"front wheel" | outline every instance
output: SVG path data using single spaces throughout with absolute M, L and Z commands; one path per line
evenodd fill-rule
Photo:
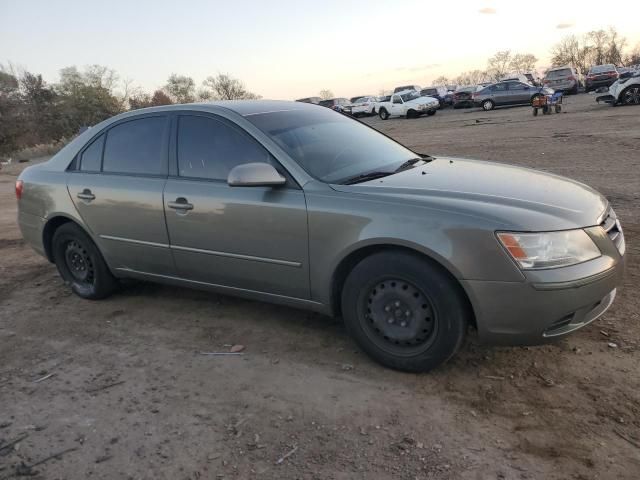
M 640 105 L 640 85 L 635 85 L 629 87 L 623 91 L 620 95 L 619 99 L 621 104 L 626 105 Z
M 494 102 L 491 100 L 486 100 L 481 103 L 483 110 L 488 111 L 493 110 L 495 106 Z
M 115 291 L 117 287 L 117 281 L 110 271 L 98 249 L 89 236 L 78 226 L 72 223 L 66 223 L 58 228 L 53 235 L 52 244 L 53 259 L 63 280 L 71 287 L 72 291 L 82 298 L 94 300 L 105 298 Z
M 385 108 L 381 108 L 379 112 L 379 116 L 382 120 L 386 120 L 389 118 L 389 114 Z
M 427 259 L 406 252 L 381 252 L 367 257 L 355 266 L 347 278 L 342 293 L 342 311 L 347 330 L 362 349 L 376 361 L 388 367 L 409 372 L 425 372 L 439 366 L 456 353 L 462 343 L 469 318 L 466 299 L 459 286 L 451 276 L 438 265 Z

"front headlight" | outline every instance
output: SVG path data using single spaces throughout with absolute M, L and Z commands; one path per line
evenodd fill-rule
M 497 233 L 498 239 L 510 255 L 522 269 L 539 269 L 563 267 L 591 260 L 600 256 L 601 252 L 583 229 L 565 231 L 530 233 L 504 232 Z

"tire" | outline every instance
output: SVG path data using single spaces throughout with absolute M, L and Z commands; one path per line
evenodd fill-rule
M 618 98 L 620 103 L 623 105 L 640 105 L 640 85 L 631 85 L 621 92 Z
M 532 95 L 532 96 L 530 100 L 530 106 L 533 106 L 534 99 L 535 99 L 541 96 L 540 94 L 536 94 Z
M 484 100 L 481 104 L 482 109 L 485 111 L 489 111 L 494 109 L 495 107 L 495 103 L 491 100 Z
M 537 116 L 538 114 L 538 108 L 535 108 L 534 106 L 533 111 L 533 116 Z
M 98 249 L 89 236 L 77 225 L 73 223 L 65 223 L 56 230 L 52 239 L 52 251 L 54 261 L 62 278 L 71 288 L 74 293 L 84 299 L 96 300 L 106 298 L 117 289 L 118 281 L 112 274 Z
M 417 118 L 418 116 L 417 112 L 415 110 L 409 109 L 411 110 L 408 110 L 405 117 L 408 119 Z
M 578 90 L 579 90 L 577 83 L 572 90 L 570 92 L 571 94 L 576 95 L 578 94 Z
M 555 113 L 561 113 L 562 107 L 561 109 L 561 105 L 555 105 Z
M 355 266 L 346 279 L 342 293 L 342 312 L 347 330 L 359 346 L 374 360 L 387 367 L 408 372 L 426 372 L 444 363 L 456 353 L 462 343 L 469 320 L 466 297 L 454 279 L 438 265 L 427 259 L 406 252 L 380 252 L 367 257 Z
M 379 112 L 379 115 L 382 120 L 386 120 L 389 118 L 389 114 L 385 108 L 381 108 Z
M 437 110 L 430 110 L 426 112 L 428 116 L 432 116 L 436 114 L 437 112 Z
M 376 107 L 372 108 L 371 114 L 369 115 L 374 116 L 376 115 L 376 111 L 375 108 Z

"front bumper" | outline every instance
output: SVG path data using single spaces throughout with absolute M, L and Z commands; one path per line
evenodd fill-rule
M 592 237 L 602 252 L 602 256 L 594 260 L 573 266 L 556 269 L 523 272 L 526 278 L 525 282 L 510 282 L 466 280 L 462 283 L 470 298 L 473 305 L 480 340 L 485 343 L 507 345 L 530 345 L 541 344 L 570 333 L 594 321 L 610 307 L 615 297 L 617 288 L 622 282 L 625 264 L 625 258 L 605 234 L 600 236 L 596 228 L 590 229 L 597 238 Z

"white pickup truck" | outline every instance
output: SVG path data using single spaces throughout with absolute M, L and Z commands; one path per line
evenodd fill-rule
M 414 90 L 407 90 L 392 94 L 389 102 L 381 102 L 376 108 L 381 119 L 385 120 L 392 116 L 403 116 L 407 118 L 413 118 L 418 117 L 424 114 L 430 115 L 434 115 L 439 107 L 439 101 L 433 97 L 421 96 L 420 93 Z

